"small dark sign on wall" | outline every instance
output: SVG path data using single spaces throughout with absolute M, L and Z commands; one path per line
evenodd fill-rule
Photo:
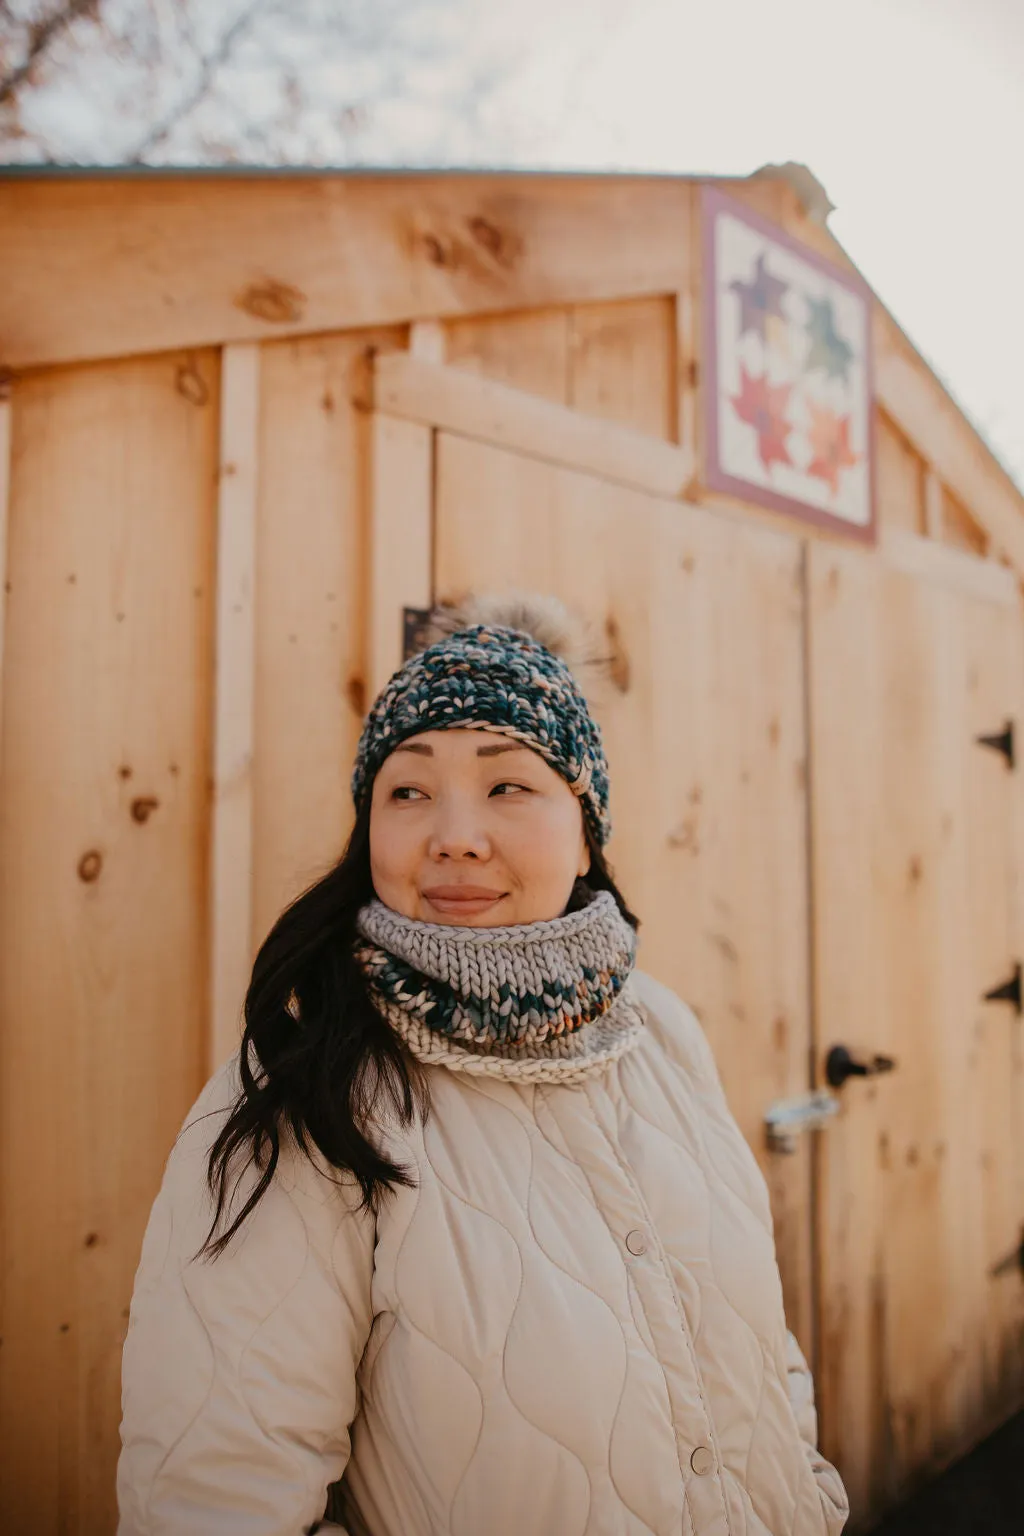
M 408 660 L 426 647 L 428 643 L 427 630 L 431 616 L 431 609 L 404 607 L 402 612 L 403 616 L 403 661 Z
M 703 479 L 707 487 L 871 541 L 875 541 L 874 442 L 870 291 L 856 273 L 828 262 L 737 201 L 711 188 L 703 189 L 703 328 L 704 376 L 707 382 Z

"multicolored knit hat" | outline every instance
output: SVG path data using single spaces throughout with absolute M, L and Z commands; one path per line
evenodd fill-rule
M 406 662 L 382 689 L 367 717 L 357 751 L 352 780 L 353 798 L 358 811 L 368 798 L 381 763 L 399 743 L 421 732 L 451 728 L 487 730 L 514 738 L 533 748 L 564 778 L 580 801 L 599 845 L 604 847 L 610 835 L 608 767 L 599 728 L 567 662 L 525 629 L 491 622 L 471 624 L 443 637 Z

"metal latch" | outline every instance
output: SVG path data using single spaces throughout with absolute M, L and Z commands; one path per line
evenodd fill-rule
M 820 1089 L 778 1101 L 769 1107 L 764 1116 L 767 1145 L 770 1150 L 782 1153 L 794 1153 L 797 1148 L 797 1137 L 801 1132 L 824 1129 L 841 1107 L 839 1098 L 827 1089 Z

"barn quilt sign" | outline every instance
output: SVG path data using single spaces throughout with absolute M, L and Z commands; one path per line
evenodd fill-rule
M 705 381 L 704 481 L 708 488 L 874 542 L 875 530 L 870 292 L 857 274 L 833 265 L 790 238 L 775 225 L 714 188 L 703 189 L 703 294 Z

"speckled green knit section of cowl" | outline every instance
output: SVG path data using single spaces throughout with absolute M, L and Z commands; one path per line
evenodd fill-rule
M 474 1049 L 498 1048 L 526 1054 L 588 1028 L 612 1010 L 636 963 L 636 935 L 609 892 L 598 892 L 582 909 L 548 921 L 487 929 L 426 923 L 402 916 L 376 900 L 360 911 L 356 926 L 365 943 L 355 951 L 373 992 L 386 1004 L 401 1011 L 436 1034 Z

